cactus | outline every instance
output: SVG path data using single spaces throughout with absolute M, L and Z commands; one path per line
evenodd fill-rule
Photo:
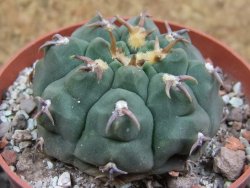
M 34 96 L 39 104 L 36 117 L 39 123 L 39 135 L 44 139 L 44 150 L 48 155 L 75 166 L 87 173 L 96 176 L 102 174 L 111 178 L 117 176 L 159 174 L 182 168 L 180 161 L 184 161 L 191 155 L 210 137 L 214 136 L 219 126 L 222 113 L 222 101 L 218 93 L 222 81 L 216 69 L 204 59 L 198 49 L 192 45 L 187 28 L 174 32 L 166 22 L 167 33 L 161 33 L 150 17 L 143 13 L 126 21 L 117 16 L 109 20 L 105 19 L 99 14 L 87 23 L 79 28 L 69 37 L 64 37 L 58 34 L 41 46 L 45 53 L 44 57 L 36 63 L 33 81 Z M 120 27 L 113 23 L 119 23 Z

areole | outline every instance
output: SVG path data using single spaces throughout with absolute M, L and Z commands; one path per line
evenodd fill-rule
M 190 30 L 189 34 L 191 38 L 194 45 L 198 47 L 202 53 L 204 57 L 208 57 L 212 59 L 216 65 L 222 68 L 224 72 L 229 74 L 236 79 L 242 82 L 246 96 L 250 99 L 250 86 L 248 83 L 250 76 L 250 66 L 246 62 L 230 49 L 213 38 L 203 33 L 197 31 L 191 28 L 187 28 Z M 33 62 L 37 59 L 41 57 L 42 53 L 38 51 L 39 47 L 51 38 L 54 34 L 58 33 L 64 36 L 68 36 L 78 27 L 82 25 L 85 21 L 84 22 L 60 29 L 54 32 L 48 34 L 40 38 L 29 44 L 21 50 L 7 62 L 4 66 L 0 71 L 0 92 L 2 96 L 4 92 L 10 84 L 11 85 L 20 71 L 27 66 L 31 66 Z M 13 187 L 30 187 L 27 182 L 24 181 L 13 172 L 10 169 L 0 155 L 0 164 L 6 173 L 8 174 L 9 178 L 13 185 Z M 244 187 L 250 178 L 250 167 L 244 174 L 231 185 L 231 187 Z M 165 32 L 165 26 L 163 21 L 154 20 L 161 32 Z M 174 30 L 178 30 L 185 27 L 172 23 L 170 24 Z

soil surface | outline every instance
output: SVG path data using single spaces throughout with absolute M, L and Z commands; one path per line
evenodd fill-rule
M 197 141 L 204 146 L 190 151 L 190 155 L 186 162 L 185 171 L 180 172 L 174 171 L 158 176 L 149 176 L 139 181 L 127 182 L 114 182 L 92 177 L 85 174 L 74 167 L 61 162 L 46 155 L 41 151 L 43 147 L 41 138 L 37 137 L 37 123 L 33 118 L 36 113 L 36 103 L 32 96 L 32 91 L 29 79 L 32 68 L 26 68 L 20 74 L 15 82 L 9 88 L 5 95 L 5 99 L 0 106 L 0 118 L 1 122 L 0 129 L 0 150 L 2 156 L 11 169 L 17 173 L 21 178 L 26 180 L 33 188 L 48 187 L 50 188 L 69 187 L 77 188 L 82 187 L 90 187 L 94 188 L 109 187 L 115 183 L 117 188 L 135 188 L 143 187 L 147 188 L 160 187 L 166 187 L 173 188 L 177 187 L 188 188 L 195 186 L 200 188 L 227 187 L 245 171 L 249 167 L 250 159 L 250 107 L 247 103 L 241 89 L 241 83 L 233 80 L 224 74 L 224 87 L 221 88 L 220 93 L 225 104 L 224 111 L 219 130 L 213 138 L 209 138 L 199 132 L 198 137 L 207 137 L 202 141 Z
M 52 0 L 38 0 L 34 1 L 30 0 L 1 0 L 0 5 L 0 64 L 3 63 L 22 47 L 42 35 L 61 27 L 70 25 L 92 17 L 99 11 L 105 16 L 109 16 L 117 14 L 124 16 L 133 16 L 138 15 L 141 11 L 146 10 L 157 19 L 170 20 L 183 25 L 191 26 L 197 29 L 212 35 L 227 44 L 250 62 L 250 36 L 248 32 L 250 29 L 250 8 L 248 0 L 229 0 L 225 1 L 221 0 L 212 0 L 208 1 L 196 0 L 189 1 L 183 0 L 168 1 L 162 0 L 139 0 L 135 1 L 131 0 L 100 0 L 96 1 L 88 0 L 81 1 L 81 0 L 68 1 Z

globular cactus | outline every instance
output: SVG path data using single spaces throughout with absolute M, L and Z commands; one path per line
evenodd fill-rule
M 158 28 L 148 15 L 142 14 L 127 21 L 117 16 L 113 19 L 106 20 L 99 14 L 77 30 L 69 37 L 64 37 L 58 34 L 54 36 L 52 40 L 47 42 L 41 47 L 45 52 L 44 57 L 36 63 L 33 81 L 34 96 L 38 99 L 39 109 L 37 116 L 39 124 L 39 134 L 44 140 L 44 150 L 47 154 L 67 163 L 74 165 L 85 172 L 92 175 L 103 173 L 111 177 L 115 175 L 142 174 L 159 174 L 177 169 L 181 159 L 185 159 L 195 151 L 207 138 L 215 135 L 220 123 L 222 112 L 222 101 L 218 93 L 221 84 L 221 80 L 215 68 L 206 62 L 200 53 L 192 44 L 187 29 L 172 31 L 170 27 L 166 22 L 167 33 L 161 34 Z M 115 26 L 115 20 L 121 27 Z

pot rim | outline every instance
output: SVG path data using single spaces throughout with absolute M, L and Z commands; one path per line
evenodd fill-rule
M 74 30 L 79 27 L 86 23 L 89 20 L 84 20 L 84 21 L 54 30 L 37 38 L 26 45 L 18 51 L 12 57 L 11 56 L 1 68 L 0 66 L 0 79 L 2 76 L 7 71 L 13 66 L 13 62 L 19 59 L 21 55 L 30 49 L 37 47 L 53 35 L 57 33 L 62 33 Z M 245 59 L 244 59 L 237 53 L 232 49 L 222 42 L 211 36 L 191 27 L 175 23 L 170 21 L 169 24 L 174 28 L 185 28 L 189 29 L 189 33 L 192 40 L 193 36 L 198 36 L 198 38 L 203 38 L 217 46 L 221 48 L 230 55 L 235 58 L 235 61 L 241 62 L 241 65 L 249 74 L 250 70 L 250 64 L 247 63 Z M 27 188 L 31 188 L 31 186 L 25 181 L 20 178 L 16 173 L 12 171 L 4 160 L 0 154 L 0 165 L 9 177 L 12 182 L 16 185 Z M 250 168 L 248 168 L 236 181 L 231 184 L 230 188 L 242 187 L 247 184 L 247 181 L 250 180 Z M 17 71 L 11 78 L 7 80 L 8 86 L 15 80 Z M 153 19 L 157 26 L 161 25 L 163 22 L 163 20 Z M 6 88 L 0 84 L 0 95 L 4 92 Z M 160 29 L 161 33 L 166 31 L 166 29 L 161 27 Z M 41 57 L 42 53 L 38 52 L 39 53 L 34 56 Z M 244 85 L 249 92 L 250 90 L 250 84 L 248 87 Z M 250 99 L 250 93 L 248 97 Z M 0 102 L 2 100 L 0 97 Z M 194 41 L 195 46 L 197 46 L 195 43 Z

